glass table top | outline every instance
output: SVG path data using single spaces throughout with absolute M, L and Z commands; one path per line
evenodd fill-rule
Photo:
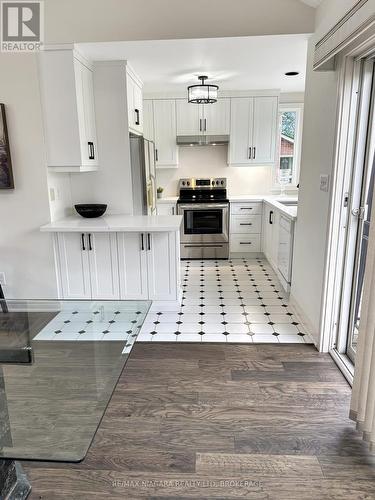
M 0 300 L 0 457 L 7 458 L 64 461 L 81 461 L 86 454 L 140 329 L 151 305 L 151 301 L 78 301 L 56 300 Z

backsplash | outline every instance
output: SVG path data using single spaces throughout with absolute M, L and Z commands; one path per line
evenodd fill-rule
M 176 196 L 178 193 L 178 182 L 180 178 L 189 177 L 226 177 L 228 180 L 228 191 L 230 195 L 266 194 L 270 193 L 273 187 L 273 175 L 272 167 L 268 166 L 236 167 L 229 167 L 227 164 L 227 157 L 228 151 L 227 146 L 206 146 L 202 147 L 179 147 L 179 167 L 175 169 L 161 169 L 157 170 L 157 186 L 162 186 L 164 189 L 164 196 Z

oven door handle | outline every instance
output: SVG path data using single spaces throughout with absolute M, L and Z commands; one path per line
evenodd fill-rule
M 178 204 L 178 208 L 182 210 L 188 210 L 195 209 L 193 210 L 212 209 L 228 209 L 230 204 L 226 203 L 220 203 L 222 204 L 216 203 L 208 203 L 204 204 L 194 203 L 192 204 Z

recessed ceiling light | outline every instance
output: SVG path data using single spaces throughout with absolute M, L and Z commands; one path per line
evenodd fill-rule
M 297 71 L 288 71 L 290 72 L 286 72 L 285 75 L 286 76 L 295 76 L 299 75 L 299 72 Z

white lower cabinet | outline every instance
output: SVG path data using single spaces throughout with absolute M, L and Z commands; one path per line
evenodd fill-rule
M 157 232 L 151 233 L 125 232 L 119 233 L 111 232 L 89 233 L 65 232 L 56 234 L 56 248 L 57 264 L 60 281 L 60 296 L 65 299 L 132 300 L 142 300 L 178 301 L 180 292 L 179 265 L 179 240 L 178 233 L 172 232 Z
M 119 262 L 120 298 L 123 299 L 148 299 L 147 266 L 147 257 L 145 251 L 145 236 L 140 233 L 118 233 L 117 238 Z
M 160 202 L 158 203 L 157 204 L 157 214 L 160 215 L 177 215 L 176 204 L 175 202 L 168 203 L 166 202 Z
M 279 225 L 280 215 L 279 211 L 270 205 L 266 203 L 264 204 L 263 223 L 263 252 L 267 259 L 273 267 L 274 269 L 278 269 L 278 253 L 279 231 Z
M 257 253 L 261 252 L 262 217 L 262 202 L 242 202 L 238 203 L 231 203 L 230 230 L 230 252 L 233 254 L 240 254 Z
M 68 299 L 119 299 L 118 265 L 117 259 L 116 238 L 115 233 L 81 233 L 69 232 L 67 233 L 58 233 L 57 238 L 58 254 L 62 297 Z

